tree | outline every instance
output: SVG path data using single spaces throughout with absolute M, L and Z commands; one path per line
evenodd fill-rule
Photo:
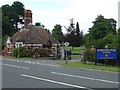
M 2 41 L 3 45 L 2 46 L 2 50 L 4 47 L 4 43 L 6 39 L 6 36 L 11 36 L 18 31 L 18 25 L 19 23 L 23 24 L 24 12 L 24 5 L 20 2 L 17 1 L 15 2 L 10 6 L 9 4 L 4 5 L 1 7 L 0 8 L 1 10 L 2 8 Z
M 11 12 L 10 6 L 7 4 L 5 5 L 4 5 L 0 8 L 2 8 L 2 36 L 4 37 L 6 35 L 11 36 L 14 30 L 15 30 L 13 24 L 14 23 L 12 23 L 10 18 Z
M 120 46 L 119 48 L 120 44 L 120 27 L 118 30 L 118 39 L 117 37 L 118 41 L 118 48 L 117 46 L 118 50 L 118 58 L 119 62 L 118 62 L 120 66 Z
M 66 41 L 70 43 L 70 46 L 74 46 L 76 42 L 75 38 L 76 39 L 75 35 L 76 35 L 75 25 L 74 27 L 75 23 L 74 25 L 74 18 L 73 18 L 71 19 L 70 20 L 70 24 L 67 29 L 66 27 L 65 27 L 67 31 L 67 32 L 65 40 Z
M 99 15 L 93 23 L 94 24 L 90 30 L 91 30 L 90 33 L 91 33 L 93 38 L 97 40 L 102 38 L 107 35 L 108 31 L 109 33 L 110 26 L 109 28 L 109 23 L 107 21 L 104 17 L 105 16 L 100 15 L 100 17 Z
M 64 39 L 64 35 L 62 31 L 62 26 L 60 24 L 56 24 L 54 27 L 54 30 L 53 28 L 52 33 L 53 37 L 54 37 L 61 43 L 62 43 Z
M 77 21 L 76 28 L 76 32 L 77 36 L 81 36 L 80 35 L 79 23 Z
M 115 37 L 113 36 L 111 37 L 113 37 L 112 39 L 111 38 L 107 38 L 110 37 L 111 35 L 111 34 L 116 35 L 117 35 L 116 28 L 116 21 L 113 19 L 107 19 L 103 17 L 105 16 L 99 15 L 95 20 L 94 22 L 93 20 L 93 25 L 90 29 L 89 27 L 89 32 L 87 36 L 86 44 L 89 48 L 90 47 L 93 45 L 96 47 L 99 47 L 97 48 L 102 47 L 103 49 L 104 45 L 105 44 L 109 44 L 110 45 L 111 47 L 115 47 L 115 45 L 111 44 L 106 40 L 110 40 L 109 41 L 111 40 L 111 42 L 112 43 L 113 43 L 115 42 L 112 42 L 112 40 Z M 105 38 L 104 39 L 104 40 L 101 39 Z
M 74 27 L 75 23 L 74 25 L 74 19 L 72 19 L 74 18 L 70 19 L 70 25 L 67 29 L 66 27 L 68 33 L 67 33 L 66 37 L 66 41 L 70 43 L 70 46 L 78 47 L 84 44 L 83 37 L 83 32 L 81 31 L 80 30 L 78 21 L 76 24 L 76 28 Z
M 41 23 L 37 23 L 39 22 L 35 23 L 35 26 L 41 26 Z
M 24 22 L 23 23 L 24 15 L 24 6 L 21 2 L 17 1 L 13 2 L 13 3 L 11 7 L 13 17 L 11 18 L 14 24 L 15 24 L 15 28 L 18 29 L 18 23 L 23 24 Z
M 75 33 L 76 41 L 76 46 L 78 47 L 84 44 L 83 37 L 83 31 L 80 31 L 79 27 L 79 23 L 77 21 L 76 26 L 76 35 Z
M 117 21 L 112 18 L 108 19 L 106 19 L 108 22 L 110 26 L 109 26 L 111 31 L 109 31 L 113 34 L 117 34 L 116 29 L 116 25 Z
M 15 1 L 17 2 L 13 2 L 13 4 L 11 6 L 7 4 L 2 6 L 1 9 L 2 7 L 2 29 L 3 33 L 2 31 L 3 38 L 5 35 L 12 36 L 18 29 L 18 25 L 19 23 L 23 24 L 24 12 L 24 6 L 21 2 Z

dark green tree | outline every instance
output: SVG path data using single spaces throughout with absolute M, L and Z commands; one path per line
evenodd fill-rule
M 35 23 L 35 26 L 41 26 L 41 23 L 37 23 L 39 22 Z
M 54 37 L 61 43 L 62 43 L 64 39 L 64 35 L 62 31 L 62 26 L 60 24 L 56 24 L 54 27 L 54 30 L 53 28 L 52 33 L 53 37 Z
M 104 48 L 104 44 L 109 44 L 112 48 L 113 45 L 113 47 L 116 45 L 111 44 L 111 46 L 110 43 L 106 40 L 111 40 L 107 38 L 110 36 L 112 35 L 110 34 L 117 35 L 116 30 L 116 21 L 113 19 L 107 19 L 103 17 L 105 16 L 99 15 L 95 20 L 94 22 L 93 20 L 93 25 L 90 29 L 89 27 L 89 32 L 87 36 L 86 44 L 89 48 L 90 47 L 93 45 L 96 47 L 99 47 Z M 111 43 L 114 43 L 112 41 L 116 41 L 114 40 L 111 41 Z M 102 39 L 106 37 L 106 39 L 102 40 Z M 112 39 L 114 39 L 113 37 Z
M 118 46 L 117 44 L 118 48 L 117 46 L 118 50 L 118 58 L 119 62 L 118 62 L 120 66 L 120 27 L 118 30 L 118 39 L 117 37 L 118 41 Z
M 17 1 L 13 2 L 13 4 L 11 6 L 7 4 L 2 6 L 1 9 L 2 7 L 2 33 L 3 37 L 6 35 L 11 36 L 18 30 L 18 26 L 19 22 L 21 24 L 23 24 L 24 12 L 24 5 L 20 2 Z
M 76 42 L 75 46 L 79 47 L 80 46 L 84 44 L 83 37 L 83 33 L 84 32 L 80 31 L 79 24 L 77 21 L 76 26 L 76 35 L 75 33 Z
M 90 34 L 92 34 L 92 37 L 97 40 L 101 39 L 102 38 L 107 35 L 110 29 L 108 21 L 103 17 L 105 16 L 99 15 L 93 23 L 94 24 L 90 30 Z
M 110 27 L 110 31 L 108 32 L 111 32 L 113 34 L 117 34 L 116 29 L 116 27 L 117 21 L 112 18 L 108 19 L 106 19 L 108 22 L 110 26 L 108 27 Z
M 23 23 L 24 15 L 24 6 L 21 2 L 17 1 L 13 2 L 13 3 L 11 7 L 12 13 L 12 17 L 11 18 L 14 24 L 15 24 L 15 28 L 18 29 L 18 23 L 23 24 L 24 22 Z

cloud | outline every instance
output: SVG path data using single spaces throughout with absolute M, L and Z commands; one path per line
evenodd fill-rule
M 45 25 L 45 27 L 51 30 L 54 28 L 55 24 L 60 24 L 67 27 L 69 24 L 69 20 L 70 18 L 74 18 L 75 22 L 79 22 L 80 28 L 82 31 L 83 29 L 85 34 L 88 30 L 88 28 L 92 27 L 92 21 L 94 21 L 97 16 L 97 15 L 101 14 L 107 18 L 113 18 L 118 21 L 118 1 L 120 0 L 18 0 L 24 4 L 26 9 L 31 9 L 33 13 L 33 23 L 38 22 L 40 22 Z M 1 1 L 2 4 L 7 3 L 11 3 L 12 5 L 13 0 L 3 0 L 3 2 Z M 65 33 L 66 31 L 63 26 L 63 32 Z

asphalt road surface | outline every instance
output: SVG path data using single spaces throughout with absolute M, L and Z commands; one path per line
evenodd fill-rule
M 79 88 L 89 90 L 93 90 L 97 88 L 118 88 L 118 87 L 120 84 L 120 82 L 118 82 L 118 73 L 109 72 L 101 71 L 94 70 L 80 69 L 65 67 L 55 64 L 55 63 L 59 61 L 51 60 L 18 60 L 6 59 L 2 59 L 2 64 L 1 62 L 2 68 L 2 88 Z

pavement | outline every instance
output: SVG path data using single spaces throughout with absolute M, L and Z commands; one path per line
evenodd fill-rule
M 57 62 L 61 61 L 63 60 L 56 60 L 40 59 L 34 60 L 27 59 L 21 60 L 14 58 L 2 58 L 2 64 L 1 62 L 2 68 L 2 88 L 78 88 L 88 90 L 92 90 L 106 88 L 112 89 L 114 88 L 118 89 L 118 87 L 120 84 L 120 83 L 118 80 L 118 73 L 107 72 L 103 71 L 90 70 L 84 69 L 77 69 L 68 67 L 64 67 L 59 65 L 54 64 Z

